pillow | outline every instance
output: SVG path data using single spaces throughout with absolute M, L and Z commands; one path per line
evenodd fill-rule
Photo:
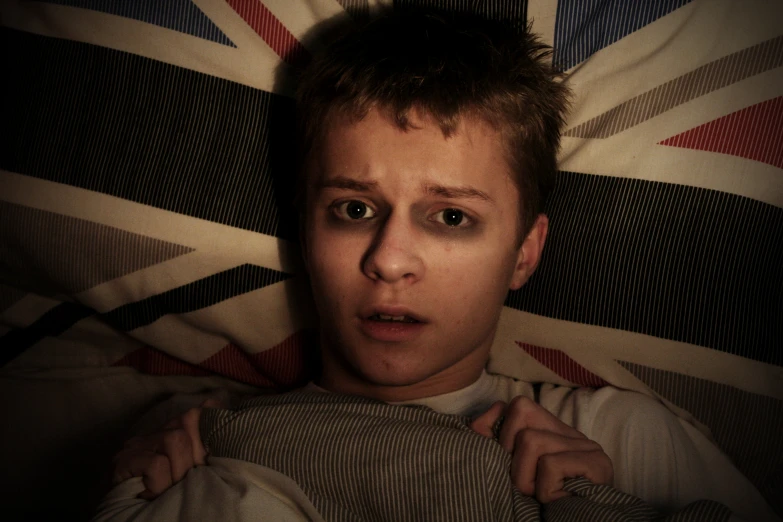
M 291 73 L 321 47 L 315 25 L 335 17 L 364 20 L 371 2 L 218 0 L 137 3 L 58 0 L 45 2 L 7 2 L 2 7 L 2 34 L 8 53 L 3 146 L 0 162 L 0 353 L 5 374 L 36 368 L 132 367 L 154 375 L 220 375 L 265 389 L 288 389 L 304 384 L 316 366 L 314 318 L 297 249 L 295 216 L 290 205 L 293 179 Z M 554 63 L 567 72 L 576 97 L 563 142 L 558 187 L 548 207 L 552 227 L 540 268 L 525 287 L 508 295 L 488 370 L 521 379 L 584 386 L 613 385 L 650 394 L 707 431 L 773 503 L 783 496 L 783 450 L 777 440 L 783 428 L 783 351 L 783 276 L 783 67 L 783 8 L 759 0 L 658 2 L 550 0 L 529 3 L 506 0 L 476 8 L 488 16 L 526 17 L 555 49 Z M 394 1 L 396 8 L 420 2 Z

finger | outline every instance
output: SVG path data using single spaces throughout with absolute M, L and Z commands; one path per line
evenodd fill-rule
M 153 453 L 161 454 L 168 458 L 172 481 L 179 482 L 194 465 L 194 453 L 190 434 L 184 428 L 180 429 L 171 429 L 158 433 L 143 436 L 135 437 L 127 442 L 123 451 L 117 456 L 123 459 L 115 464 L 115 470 L 121 467 L 118 472 L 117 480 L 127 479 L 131 476 L 141 476 L 140 472 L 132 472 L 129 463 L 133 461 L 133 455 L 145 455 Z
M 135 449 L 121 451 L 115 458 L 115 479 L 125 479 L 133 477 L 142 477 L 143 483 L 146 489 L 153 498 L 158 496 L 172 485 L 171 471 L 168 457 L 154 452 Z
M 228 406 L 225 400 L 214 397 L 212 397 L 205 400 L 201 403 L 199 407 L 188 410 L 204 408 L 225 408 Z M 166 429 L 174 429 L 183 427 L 182 420 L 183 415 L 179 415 L 166 423 L 163 428 Z
M 515 445 L 513 449 L 511 475 L 514 485 L 525 495 L 532 496 L 536 493 L 537 473 L 539 460 L 546 455 L 568 452 L 587 452 L 602 449 L 596 442 L 583 438 L 577 439 L 546 431 L 541 431 L 528 429 L 519 433 L 516 438 Z
M 174 483 L 179 482 L 194 465 L 194 454 L 190 434 L 184 429 L 177 429 L 163 432 L 161 436 L 162 440 L 161 444 L 162 448 L 158 452 L 163 454 L 168 457 L 171 475 L 171 479 Z
M 604 484 L 611 485 L 613 478 L 613 469 L 609 458 L 602 450 L 586 451 L 571 451 L 545 455 L 539 459 L 535 487 L 535 497 L 542 503 L 548 503 L 568 495 L 563 489 L 565 480 L 569 478 L 584 477 L 596 484 Z
M 530 429 L 541 431 L 547 431 L 571 438 L 586 438 L 581 432 L 565 424 L 545 409 L 527 397 L 519 396 L 511 401 L 505 413 L 505 418 L 500 432 L 499 441 L 506 451 L 512 452 L 518 432 Z
M 193 408 L 181 416 L 182 428 L 187 435 L 189 440 L 189 448 L 191 452 L 191 460 L 194 465 L 205 465 L 206 451 L 200 436 L 199 422 L 202 410 L 201 408 Z
M 500 420 L 506 408 L 506 403 L 499 401 L 495 403 L 484 413 L 475 418 L 469 425 L 472 430 L 488 438 L 494 438 L 495 434 L 494 431 L 496 423 Z
M 199 455 L 198 450 L 194 451 L 190 425 L 188 428 L 168 429 L 164 431 L 148 435 L 138 436 L 128 440 L 125 445 L 124 450 L 131 452 L 125 455 L 131 455 L 135 452 L 143 454 L 148 453 L 159 453 L 169 458 L 173 482 L 181 480 L 190 468 L 194 467 L 196 456 Z M 203 463 L 203 445 L 201 451 L 201 463 Z M 131 476 L 142 476 L 138 474 Z

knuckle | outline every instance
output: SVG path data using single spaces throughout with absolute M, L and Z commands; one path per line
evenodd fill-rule
M 527 426 L 536 423 L 536 421 L 539 417 L 541 407 L 528 397 L 522 396 L 516 396 L 509 405 L 509 410 L 514 417 L 520 422 Z
M 537 463 L 537 467 L 540 472 L 544 472 L 552 469 L 556 467 L 559 456 L 556 454 L 547 454 L 540 456 Z
M 529 398 L 525 396 L 520 395 L 515 397 L 510 401 L 509 405 L 509 409 L 514 411 L 523 412 L 529 410 L 531 406 L 535 406 L 535 403 Z
M 528 452 L 536 452 L 541 444 L 539 433 L 533 430 L 521 430 L 516 434 L 515 441 L 515 446 L 517 451 Z
M 183 445 L 189 444 L 189 437 L 187 433 L 182 429 L 176 429 L 174 430 L 170 430 L 164 433 L 163 437 L 164 441 L 164 444 L 167 448 L 172 447 L 177 447 Z

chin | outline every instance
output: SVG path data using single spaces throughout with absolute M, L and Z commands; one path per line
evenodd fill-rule
M 375 385 L 399 387 L 414 385 L 426 380 L 438 371 L 429 372 L 425 369 L 420 367 L 410 367 L 410 365 L 381 364 L 364 365 L 356 369 L 364 380 Z

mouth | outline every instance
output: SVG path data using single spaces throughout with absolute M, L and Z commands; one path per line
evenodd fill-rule
M 421 335 L 427 324 L 426 320 L 404 307 L 398 306 L 383 306 L 368 310 L 363 315 L 360 322 L 360 328 L 364 335 L 373 340 L 388 343 L 395 343 L 412 341 Z
M 367 320 L 374 321 L 394 323 L 420 323 L 420 321 L 412 317 L 407 315 L 403 315 L 395 316 L 384 314 L 379 313 L 375 313 L 366 318 Z

